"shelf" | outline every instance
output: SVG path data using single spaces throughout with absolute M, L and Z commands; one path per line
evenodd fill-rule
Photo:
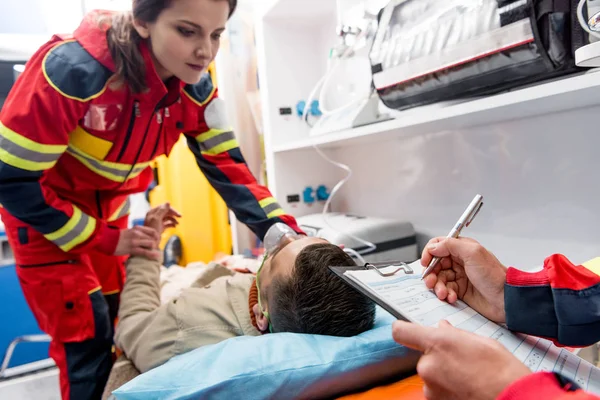
M 450 130 L 466 129 L 472 127 L 559 112 L 600 105 L 600 70 L 596 69 L 585 73 L 492 96 L 471 100 L 431 105 L 394 113 L 395 119 L 360 127 L 307 138 L 289 143 L 273 146 L 273 152 L 278 153 L 304 149 L 314 146 L 327 147 L 340 147 L 381 140 L 393 139 L 399 136 L 432 133 Z

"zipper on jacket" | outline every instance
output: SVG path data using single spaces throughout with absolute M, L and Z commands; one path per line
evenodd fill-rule
M 47 263 L 35 264 L 30 264 L 24 265 L 18 264 L 19 267 L 24 268 L 29 268 L 46 267 L 59 265 L 66 264 L 72 265 L 77 263 L 77 260 L 67 260 L 63 261 L 60 261 Z
M 135 101 L 125 138 L 122 146 L 118 156 L 115 162 L 119 162 L 123 156 L 131 137 L 133 130 L 135 122 L 135 118 L 140 116 L 139 103 Z
M 157 149 L 161 138 L 161 134 L 163 129 L 163 124 L 164 120 L 168 115 L 168 108 L 166 108 L 165 114 L 166 115 L 162 116 L 158 114 L 160 118 L 159 119 L 160 126 L 159 127 L 158 136 L 151 154 L 151 159 L 155 159 Z
M 131 167 L 126 176 L 123 183 L 127 182 L 128 178 L 132 172 L 138 160 L 142 150 L 144 146 L 142 145 L 143 146 L 139 146 L 137 153 L 133 162 L 131 165 Z M 144 133 L 144 138 L 145 138 L 148 132 L 153 120 L 153 116 L 149 120 Z M 159 106 L 164 100 L 167 96 L 168 95 L 165 95 L 158 104 L 156 108 L 155 107 L 155 112 L 159 110 Z M 159 128 L 159 133 L 162 129 L 162 121 L 161 124 Z M 157 145 L 158 144 L 155 144 L 155 149 Z
M 96 202 L 98 210 L 98 216 L 101 220 L 103 218 L 103 214 L 101 205 L 100 192 L 98 189 L 96 192 Z

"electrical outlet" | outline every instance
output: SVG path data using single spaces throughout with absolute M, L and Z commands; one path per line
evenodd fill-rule
M 310 205 L 316 201 L 314 193 L 315 192 L 313 188 L 309 186 L 303 190 L 302 196 L 303 202 Z

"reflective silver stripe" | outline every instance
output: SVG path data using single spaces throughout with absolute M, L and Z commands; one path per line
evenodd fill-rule
M 208 139 L 204 141 L 200 141 L 200 147 L 202 151 L 207 151 L 221 144 L 231 140 L 234 140 L 235 138 L 233 131 L 229 131 L 220 134 L 212 138 Z
M 129 173 L 128 169 L 127 171 L 109 167 L 103 164 L 97 160 L 87 155 L 83 152 L 70 146 L 69 146 L 67 150 L 68 153 L 84 158 L 92 167 L 98 170 L 115 176 L 124 180 Z M 141 171 L 147 167 L 146 165 L 140 166 L 134 168 L 131 174 L 135 174 Z
M 90 219 L 88 215 L 82 213 L 80 219 L 74 227 L 73 229 L 68 232 L 63 236 L 54 240 L 53 239 L 53 243 L 60 247 L 68 244 L 82 234 L 86 227 Z
M 279 209 L 281 209 L 281 206 L 276 202 L 274 203 L 272 203 L 264 207 L 263 208 L 266 214 L 270 214 L 270 213 Z
M 3 136 L 0 136 L 0 147 L 12 155 L 16 156 L 22 159 L 34 162 L 53 162 L 57 160 L 61 155 L 61 153 L 49 153 L 42 153 L 30 150 L 25 148 Z
M 129 214 L 131 204 L 129 196 L 122 206 L 118 214 L 111 220 L 115 221 Z

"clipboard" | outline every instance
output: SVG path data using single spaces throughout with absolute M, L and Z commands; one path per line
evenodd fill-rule
M 360 293 L 374 302 L 397 319 L 411 322 L 400 313 L 380 298 L 374 296 L 353 280 L 343 274 L 347 271 L 364 270 L 373 269 L 383 276 L 388 276 L 395 275 L 399 273 L 410 274 L 414 273 L 414 271 L 406 262 L 395 262 L 378 263 L 367 263 L 363 265 L 345 266 L 329 266 L 328 268 L 339 277 L 347 284 L 356 290 Z M 396 265 L 398 268 L 394 271 L 390 273 L 383 273 L 379 270 Z

